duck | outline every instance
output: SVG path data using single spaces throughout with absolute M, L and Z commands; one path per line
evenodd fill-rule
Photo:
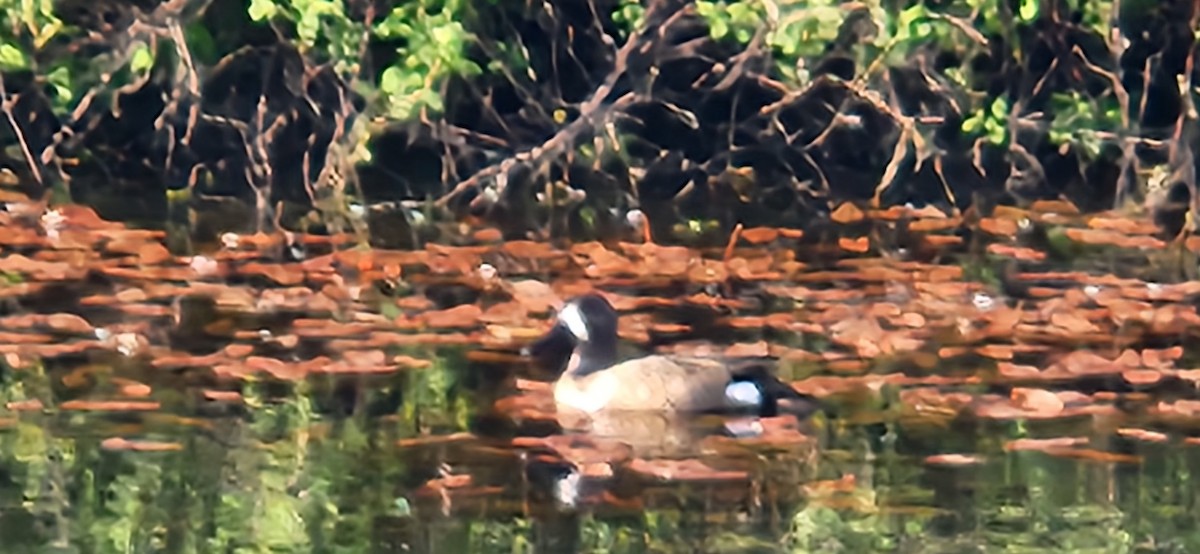
M 569 299 L 558 312 L 554 324 L 547 333 L 522 350 L 526 356 L 545 357 L 547 352 L 569 353 L 563 370 L 552 387 L 556 407 L 587 415 L 626 411 L 755 415 L 765 417 L 789 414 L 803 420 L 818 410 L 819 405 L 815 398 L 801 393 L 781 381 L 761 362 L 740 363 L 724 358 L 657 354 L 618 361 L 618 313 L 603 295 L 591 293 Z

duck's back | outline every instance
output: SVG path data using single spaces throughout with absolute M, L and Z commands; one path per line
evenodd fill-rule
M 602 410 L 646 410 L 701 411 L 721 408 L 725 403 L 725 388 L 731 378 L 730 370 L 721 362 L 710 359 L 655 355 L 627 361 L 590 375 L 568 381 L 561 381 L 555 388 L 556 401 L 581 410 L 592 412 Z

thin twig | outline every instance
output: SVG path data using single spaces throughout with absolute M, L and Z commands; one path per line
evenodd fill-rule
M 28 144 L 21 126 L 18 122 L 13 111 L 13 107 L 18 97 L 17 94 L 10 98 L 2 73 L 0 75 L 0 107 L 3 111 L 17 139 L 27 163 L 34 178 L 41 188 L 45 187 L 40 168 Z

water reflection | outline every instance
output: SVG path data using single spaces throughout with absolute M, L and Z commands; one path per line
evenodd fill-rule
M 166 552 L 234 551 L 479 552 L 651 551 L 932 552 L 990 551 L 1187 552 L 1195 548 L 1197 448 L 1174 443 L 1159 444 L 1123 437 L 1085 420 L 1054 428 L 953 426 L 936 437 L 920 426 L 899 424 L 830 425 L 809 435 L 786 423 L 767 421 L 766 438 L 724 436 L 722 425 L 709 421 L 636 423 L 663 434 L 670 449 L 647 441 L 645 450 L 595 433 L 496 436 L 467 430 L 415 437 L 405 417 L 318 417 L 305 397 L 291 396 L 252 402 L 248 417 L 191 418 L 164 412 L 140 414 L 20 412 L 0 424 L 0 527 L 7 551 Z M 1119 461 L 1051 455 L 1041 451 L 1006 450 L 996 437 L 1033 432 L 1037 436 L 1080 436 L 1090 448 L 1128 455 Z M 178 445 L 179 449 L 131 451 L 103 440 L 114 435 Z M 928 456 L 951 451 L 978 455 L 961 463 L 927 463 Z M 634 422 L 606 422 L 614 436 L 627 436 Z M 779 433 L 791 430 L 811 441 L 781 442 Z M 454 420 L 425 414 L 423 420 Z
M 800 484 L 815 476 L 817 440 L 801 431 L 801 423 L 791 416 L 751 421 L 650 412 L 610 412 L 589 418 L 555 411 L 547 386 L 496 401 L 492 418 L 507 419 L 508 427 L 482 416 L 475 432 L 447 440 L 403 440 L 405 456 L 415 456 L 413 466 L 429 467 L 436 462 L 442 470 L 415 492 L 414 515 L 426 520 L 497 518 L 507 517 L 526 522 L 527 533 L 511 540 L 542 551 L 571 552 L 597 548 L 588 540 L 616 540 L 608 526 L 618 522 L 647 524 L 646 516 L 693 519 L 674 522 L 692 544 L 704 544 L 713 524 L 739 530 L 737 537 L 777 538 L 786 531 L 786 517 L 800 501 Z M 648 548 L 646 528 L 635 532 L 623 526 L 623 540 L 638 538 L 638 548 Z M 435 535 L 425 544 L 451 548 Z M 451 525 L 444 531 L 460 537 L 461 529 Z M 443 526 L 430 525 L 431 532 Z
M 924 414 L 910 403 L 895 413 L 883 406 L 829 414 L 806 425 L 789 418 L 751 420 L 623 413 L 580 423 L 554 411 L 547 389 L 521 382 L 511 390 L 513 368 L 468 362 L 462 350 L 444 349 L 424 356 L 439 361 L 427 369 L 384 376 L 324 376 L 292 386 L 266 382 L 245 386 L 235 409 L 190 387 L 156 387 L 154 411 L 44 409 L 32 403 L 53 388 L 49 375 L 66 373 L 60 368 L 4 373 L 7 414 L 0 422 L 0 527 L 6 551 L 151 552 L 257 551 L 318 552 L 940 552 L 987 551 L 1189 552 L 1195 547 L 1197 449 L 1172 438 L 1121 431 L 1159 407 L 1151 402 L 1059 420 L 1015 422 Z

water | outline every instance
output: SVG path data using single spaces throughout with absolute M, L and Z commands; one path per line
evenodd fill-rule
M 802 238 L 752 234 L 735 249 L 705 251 L 630 244 L 555 246 L 515 243 L 366 254 L 336 240 L 312 241 L 304 260 L 283 263 L 271 241 L 246 238 L 193 259 L 158 250 L 161 234 L 123 231 L 73 207 L 49 221 L 4 215 L 8 237 L 0 239 L 4 308 L 0 324 L 0 551 L 19 552 L 1191 552 L 1200 547 L 1192 475 L 1198 461 L 1195 354 L 1187 340 L 1200 324 L 1194 302 L 1199 290 L 1179 270 L 1195 261 L 1189 245 L 1087 246 L 1086 219 L 1045 210 L 1022 213 L 1042 234 L 986 233 L 960 221 L 921 225 L 880 214 Z M 519 346 L 544 328 L 550 301 L 596 288 L 612 294 L 628 349 L 767 355 L 780 359 L 780 376 L 826 402 L 813 421 L 638 418 L 595 422 L 593 433 L 566 433 L 543 383 L 549 376 L 515 354 Z M 1046 257 L 1013 265 L 995 244 L 1028 248 Z M 905 244 L 841 242 L 838 238 L 900 236 Z
M 500 440 L 463 439 L 404 444 L 411 422 L 401 418 L 320 418 L 303 398 L 266 401 L 243 417 L 210 417 L 192 420 L 172 416 L 22 415 L 0 434 L 0 525 L 8 552 L 78 551 L 83 552 L 391 552 L 572 552 L 1192 552 L 1197 517 L 1191 478 L 1200 460 L 1195 447 L 1102 437 L 1088 421 L 1053 430 L 1055 435 L 1088 436 L 1091 445 L 1128 456 L 1128 462 L 1066 458 L 1035 451 L 1005 452 L 997 443 L 1017 430 L 962 426 L 937 433 L 876 425 L 848 426 L 830 434 L 818 458 L 777 454 L 725 465 L 746 470 L 749 478 L 707 482 L 662 482 L 632 473 L 581 486 L 585 498 L 568 507 L 554 496 L 553 484 L 567 472 L 554 461 L 516 454 Z M 152 453 L 105 449 L 103 439 L 115 435 L 172 442 L 179 450 Z M 925 463 L 924 456 L 949 449 L 982 457 L 973 464 L 942 466 Z

